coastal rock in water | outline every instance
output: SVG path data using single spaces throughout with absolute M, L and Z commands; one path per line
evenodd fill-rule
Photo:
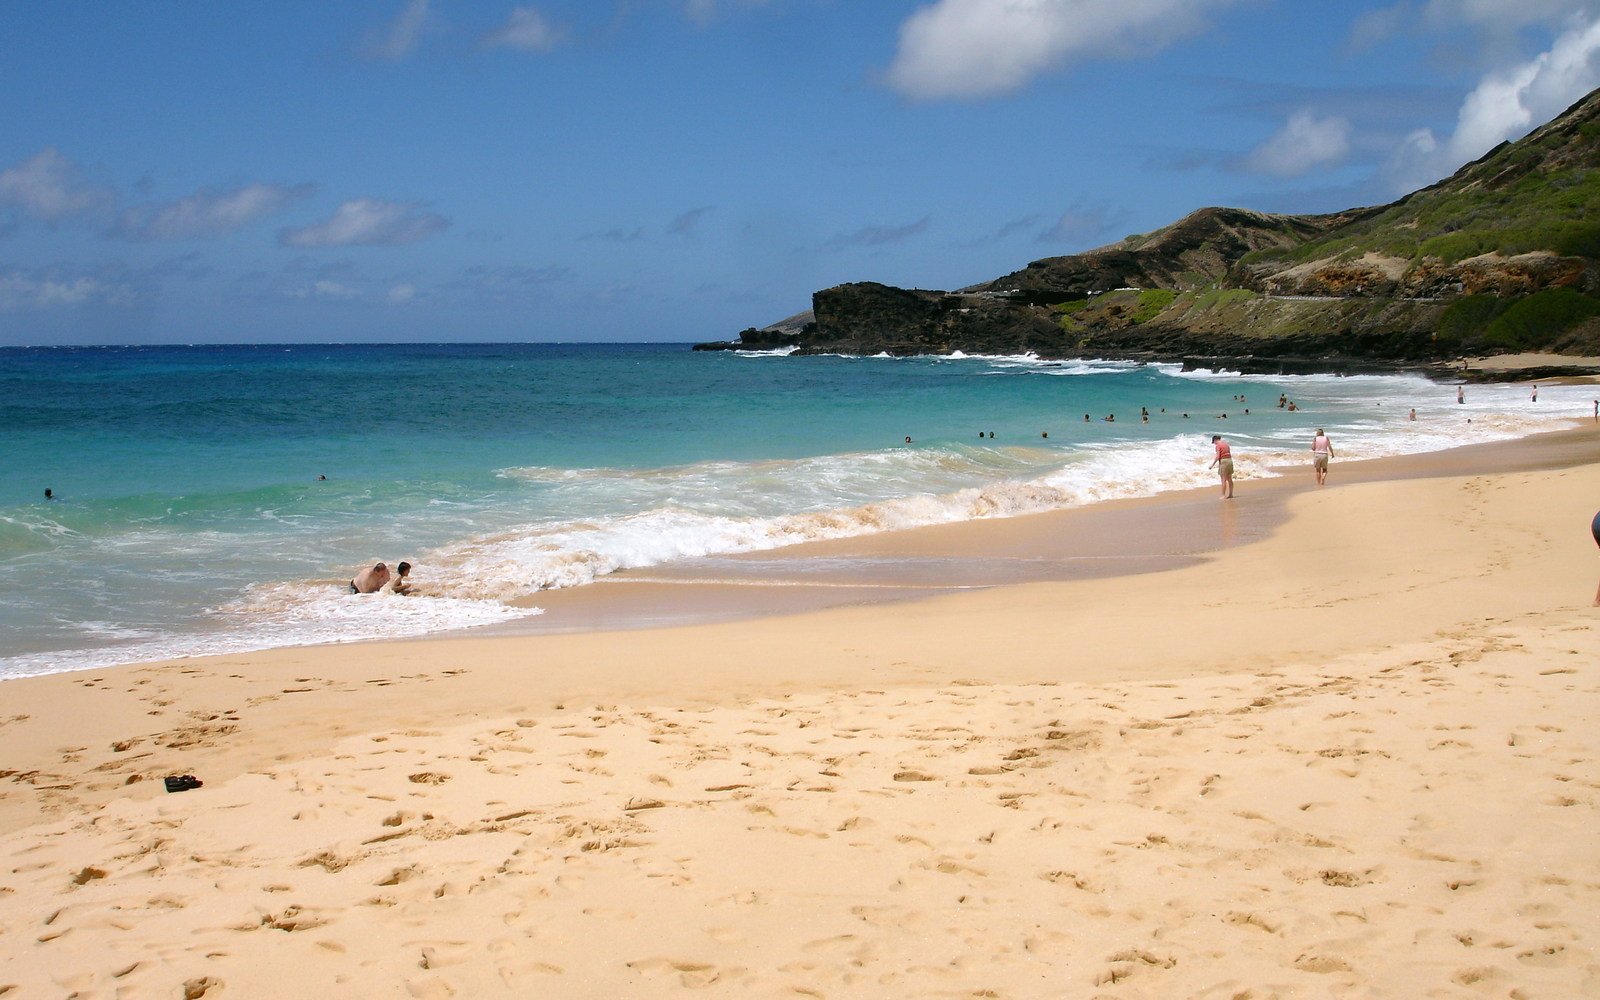
M 896 355 L 947 354 L 953 351 L 1007 353 L 1058 349 L 1064 343 L 1063 331 L 1047 314 L 1005 296 L 987 292 L 957 293 L 903 289 L 872 282 L 845 284 L 813 293 L 814 332 L 801 341 L 801 353 L 887 353 Z

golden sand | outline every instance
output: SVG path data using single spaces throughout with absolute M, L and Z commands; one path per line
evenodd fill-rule
M 289 649 L 6 682 L 0 720 L 0 996 L 658 997 L 683 992 L 734 997 L 1575 997 L 1600 995 L 1600 608 L 1591 607 L 1600 565 L 1587 525 L 1600 503 L 1600 431 L 1568 434 L 1561 461 L 1514 472 L 1527 444 L 1491 449 L 1443 478 L 1342 481 L 1323 491 L 1287 486 L 1234 501 L 1168 500 L 1218 536 L 1258 504 L 1285 505 L 1259 538 L 1159 572 L 1001 587 L 916 600 L 681 628 Z M 1027 525 L 965 526 L 963 536 L 1060 528 L 1048 517 Z M 159 777 L 196 773 L 204 788 L 167 795 Z M 925 535 L 902 540 L 910 553 L 945 544 Z

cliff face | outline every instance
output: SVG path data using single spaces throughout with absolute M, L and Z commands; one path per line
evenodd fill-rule
M 994 353 L 1026 351 L 1059 340 L 1062 332 L 1046 311 L 1019 307 L 1011 300 L 984 293 L 968 294 L 909 290 L 866 282 L 843 285 L 813 293 L 816 332 L 801 341 L 805 349 L 824 352 L 913 354 L 982 348 Z
M 1290 216 L 1216 207 L 1200 209 L 1174 224 L 1147 235 L 1130 237 L 1118 243 L 1076 255 L 1043 259 L 982 286 L 985 290 L 1014 292 L 1024 301 L 1050 303 L 1124 287 L 1180 290 L 1225 280 L 1234 264 L 1250 251 L 1293 248 L 1336 227 L 1351 214 L 1328 216 Z
M 1079 254 L 1037 260 L 1012 273 L 958 292 L 902 289 L 870 282 L 845 284 L 814 293 L 811 322 L 797 316 L 768 328 L 746 330 L 737 343 L 698 345 L 702 348 L 795 346 L 800 353 L 1038 353 L 1045 356 L 1082 355 L 1275 359 L 1290 367 L 1314 367 L 1317 362 L 1360 368 L 1365 361 L 1414 362 L 1466 351 L 1549 349 L 1600 354 L 1600 91 L 1595 91 L 1558 118 L 1513 144 L 1507 142 L 1445 180 L 1388 204 L 1325 215 L 1279 215 L 1232 208 L 1203 208 L 1164 228 Z

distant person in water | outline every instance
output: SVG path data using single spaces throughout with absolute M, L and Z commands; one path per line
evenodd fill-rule
M 1214 467 L 1218 468 L 1221 484 L 1221 499 L 1229 499 L 1233 498 L 1234 486 L 1233 482 L 1234 470 L 1234 463 L 1231 453 L 1231 446 L 1218 434 L 1214 434 L 1211 439 L 1216 453 L 1214 458 L 1208 469 Z
M 909 444 L 913 443 L 912 437 L 908 435 L 904 439 L 904 444 Z
M 1334 450 L 1329 437 L 1325 434 L 1324 429 L 1319 427 L 1312 441 L 1311 448 L 1315 478 L 1319 487 L 1325 485 L 1329 461 L 1334 454 Z
M 54 498 L 53 490 L 50 488 L 44 488 L 44 497 L 47 501 L 49 500 L 53 500 Z
M 317 481 L 326 481 L 327 477 L 323 474 L 319 474 L 317 477 Z
M 379 589 L 379 593 L 392 594 L 406 594 L 411 588 L 411 583 L 408 577 L 413 565 L 406 561 L 400 561 L 397 566 L 395 574 Z
M 1277 403 L 1278 408 L 1285 408 L 1287 404 L 1287 399 L 1286 394 L 1281 394 Z
M 1457 398 L 1457 404 L 1464 404 L 1464 388 L 1459 386 L 1458 385 Z
M 1538 400 L 1538 384 L 1532 384 L 1530 401 L 1536 403 Z
M 1416 412 L 1415 408 L 1411 408 L 1408 415 L 1408 421 L 1416 421 Z
M 379 561 L 369 568 L 361 571 L 352 578 L 349 584 L 351 594 L 369 594 L 377 592 L 389 582 L 391 574 L 385 562 Z
M 1091 422 L 1091 418 L 1089 414 L 1085 413 L 1083 418 L 1084 422 Z
M 1114 422 L 1115 418 L 1114 414 L 1108 414 L 1104 419 L 1103 417 L 1104 422 Z

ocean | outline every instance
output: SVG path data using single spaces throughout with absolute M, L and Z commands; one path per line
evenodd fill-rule
M 1537 404 L 1524 386 L 1468 386 L 1459 406 L 1453 388 L 1415 376 L 1256 376 L 1111 362 L 992 357 L 788 357 L 779 352 L 692 353 L 685 345 L 295 345 L 0 349 L 0 678 L 160 658 L 440 632 L 537 616 L 540 592 L 585 585 L 620 571 L 927 524 L 1021 514 L 1211 484 L 1209 435 L 1224 432 L 1235 447 L 1241 481 L 1272 474 L 1271 465 L 1304 465 L 1312 431 L 1326 427 L 1342 460 L 1405 454 L 1524 435 L 1591 415 L 1592 386 L 1542 385 Z M 345 581 L 376 559 L 413 561 L 419 596 L 354 597 Z M 1298 404 L 1296 413 L 1275 405 L 1281 393 Z

